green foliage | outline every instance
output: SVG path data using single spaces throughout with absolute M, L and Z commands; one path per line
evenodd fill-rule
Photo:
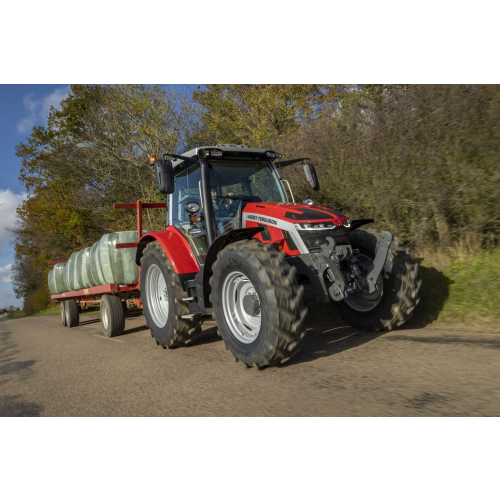
M 477 241 L 479 245 L 495 246 L 500 232 L 500 191 L 497 187 L 500 183 L 500 86 L 465 86 L 417 85 L 413 86 L 371 86 L 349 94 L 342 100 L 340 108 L 325 111 L 317 118 L 304 122 L 292 138 L 288 137 L 274 146 L 287 156 L 310 156 L 316 162 L 321 184 L 320 193 L 310 192 L 298 167 L 291 167 L 282 174 L 292 179 L 299 198 L 312 197 L 319 203 L 339 209 L 353 217 L 374 218 L 377 226 L 392 230 L 413 248 L 432 247 L 450 248 L 464 239 Z
M 6 315 L 7 318 L 12 319 L 16 319 L 23 318 L 27 316 L 24 310 L 19 310 L 17 311 L 13 311 Z
M 46 309 L 50 301 L 50 293 L 47 286 L 40 286 L 39 288 L 27 294 L 24 299 L 23 309 L 26 315 L 32 315 Z
M 199 89 L 193 93 L 194 100 L 202 106 L 200 118 L 200 129 L 193 139 L 200 144 L 234 143 L 254 147 L 270 147 L 277 139 L 284 137 L 298 128 L 302 120 L 317 115 L 325 105 L 338 101 L 346 90 L 346 85 L 297 85 L 287 84 L 281 85 L 263 84 L 251 85 L 247 84 L 233 85 L 207 85 L 203 90 Z

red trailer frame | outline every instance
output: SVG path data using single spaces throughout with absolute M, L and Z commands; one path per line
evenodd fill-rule
M 132 298 L 137 305 L 142 309 L 142 304 L 140 298 L 139 280 L 135 285 L 127 285 L 109 284 L 72 291 L 51 295 L 51 299 L 59 302 L 69 299 L 74 299 L 81 304 L 100 302 L 103 295 L 107 294 L 120 296 L 122 298 Z M 133 209 L 137 210 L 137 229 L 138 241 L 133 243 L 119 243 L 114 247 L 118 249 L 127 248 L 136 248 L 142 236 L 142 210 L 145 208 L 167 208 L 166 202 L 151 203 L 138 200 L 136 203 L 121 203 L 113 204 L 113 209 Z M 67 261 L 57 261 L 48 263 L 51 264 L 62 263 Z

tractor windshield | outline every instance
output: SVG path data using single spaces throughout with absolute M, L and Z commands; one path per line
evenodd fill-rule
M 215 160 L 210 162 L 211 170 L 211 187 L 216 190 L 218 196 L 231 196 L 259 198 L 251 201 L 274 202 L 282 202 L 286 201 L 285 195 L 276 173 L 273 167 L 268 160 L 254 161 L 219 161 Z
M 186 163 L 177 168 L 175 174 L 175 189 L 169 209 L 172 215 L 172 223 L 179 229 L 191 240 L 192 246 L 202 261 L 206 252 L 205 231 L 201 224 L 193 221 L 190 215 L 185 209 L 186 203 L 191 202 L 197 202 L 203 208 L 204 203 L 213 203 L 217 232 L 220 234 L 241 227 L 241 212 L 247 202 L 287 202 L 284 191 L 274 168 L 268 160 L 210 160 L 210 174 L 211 196 L 209 200 L 202 200 L 200 191 L 201 179 L 200 166 Z

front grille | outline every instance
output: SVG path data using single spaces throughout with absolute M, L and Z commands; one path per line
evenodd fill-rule
M 307 248 L 311 252 L 321 252 L 321 246 L 330 244 L 327 238 L 333 238 L 337 246 L 338 245 L 350 245 L 349 234 L 345 228 L 335 228 L 337 229 L 317 230 L 302 230 L 298 232 Z

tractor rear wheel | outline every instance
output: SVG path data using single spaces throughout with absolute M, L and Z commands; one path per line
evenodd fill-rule
M 195 317 L 191 319 L 182 317 L 189 315 L 189 307 L 183 300 L 186 296 L 178 276 L 161 246 L 156 240 L 148 244 L 141 259 L 141 273 L 140 277 L 141 299 L 146 322 L 157 343 L 167 348 L 171 348 L 188 345 L 196 341 L 201 333 L 201 320 Z
M 299 286 L 295 277 L 296 269 L 288 264 L 283 253 L 278 252 L 273 245 L 265 245 L 260 243 L 243 241 L 229 245 L 220 252 L 214 265 L 211 281 L 211 299 L 219 332 L 227 347 L 237 359 L 249 366 L 260 368 L 284 363 L 299 351 L 301 341 L 305 335 L 304 321 L 308 310 L 303 304 L 304 287 Z
M 125 324 L 125 317 L 123 304 L 121 300 L 118 296 L 107 294 L 102 296 L 100 304 L 100 316 L 103 334 L 108 337 L 112 337 L 124 334 Z
M 412 316 L 415 308 L 419 301 L 419 292 L 421 281 L 417 278 L 418 266 L 411 258 L 409 250 L 401 244 L 398 238 L 393 238 L 387 256 L 386 261 L 378 279 L 378 290 L 371 295 L 359 294 L 354 294 L 339 302 L 334 302 L 342 318 L 352 327 L 370 331 L 391 330 L 395 327 L 400 326 Z M 378 237 L 377 232 L 369 230 L 356 230 L 350 233 L 350 239 L 352 247 L 360 252 L 358 259 L 362 267 L 368 270 L 372 261 L 375 257 Z
M 77 302 L 73 299 L 68 299 L 70 300 L 65 301 L 65 311 L 66 325 L 71 328 L 79 325 L 79 310 Z

